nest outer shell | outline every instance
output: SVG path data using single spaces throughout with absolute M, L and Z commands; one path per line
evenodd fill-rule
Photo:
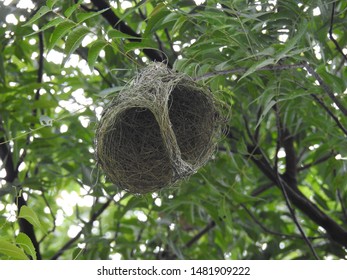
M 132 193 L 142 194 L 157 191 L 165 187 L 170 186 L 194 173 L 207 162 L 213 153 L 221 131 L 221 116 L 218 103 L 210 91 L 199 85 L 186 75 L 174 72 L 161 63 L 152 63 L 141 71 L 128 86 L 123 89 L 108 105 L 104 110 L 97 128 L 95 140 L 96 159 L 110 181 L 120 188 Z

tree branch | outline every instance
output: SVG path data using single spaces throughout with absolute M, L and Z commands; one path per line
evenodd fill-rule
M 302 166 L 297 169 L 298 172 L 308 169 L 314 166 L 324 162 L 329 159 L 336 154 L 333 152 L 332 152 L 328 154 L 324 156 L 323 156 L 315 161 L 308 164 Z
M 252 146 L 248 146 L 249 154 L 250 158 L 254 163 L 273 183 L 279 187 L 283 187 L 287 194 L 290 201 L 297 207 L 307 216 L 318 225 L 319 225 L 325 229 L 329 237 L 334 241 L 344 246 L 347 246 L 347 231 L 345 230 L 332 219 L 321 210 L 313 203 L 308 199 L 299 191 L 294 190 L 290 187 L 282 176 L 277 177 L 270 165 L 264 160 L 262 152 L 259 147 Z
M 238 68 L 233 68 L 235 69 L 216 71 L 210 72 L 194 78 L 195 82 L 196 81 L 207 79 L 216 76 L 223 75 L 227 75 L 237 73 L 242 73 L 246 72 L 249 68 L 240 67 Z M 282 65 L 271 65 L 263 67 L 257 70 L 258 71 L 262 71 L 271 70 L 269 71 L 276 70 L 285 70 L 302 68 L 303 64 L 301 62 L 300 64 Z
M 346 60 L 347 62 L 347 55 L 345 54 L 344 53 L 342 49 L 339 45 L 337 41 L 333 36 L 333 32 L 334 18 L 336 2 L 333 2 L 332 7 L 331 18 L 329 32 L 329 38 L 334 44 L 339 53 L 341 54 L 345 61 Z
M 337 192 L 337 196 L 340 203 L 342 209 L 342 213 L 345 221 L 347 222 L 347 210 L 345 205 L 345 201 L 344 203 L 340 190 L 338 188 Z
M 318 82 L 319 84 L 325 92 L 329 97 L 336 105 L 345 116 L 347 116 L 347 110 L 338 98 L 335 96 L 333 91 L 332 90 L 323 80 L 313 68 L 305 61 L 303 66 L 307 69 L 307 72 L 313 76 Z
M 302 239 L 304 238 L 300 235 L 290 235 L 274 231 L 265 227 L 257 218 L 245 205 L 241 203 L 241 206 L 247 213 L 252 219 L 264 232 L 277 236 L 284 238 L 291 239 Z M 306 238 L 314 240 L 312 239 L 324 238 L 324 236 L 320 236 L 316 237 L 308 237 Z
M 0 156 L 1 160 L 4 164 L 6 172 L 6 176 L 4 179 L 9 183 L 13 183 L 17 178 L 18 174 L 18 170 L 15 169 L 12 157 L 12 154 L 8 145 L 8 143 L 3 143 L 6 141 L 2 136 L 0 139 Z M 39 245 L 37 241 L 33 226 L 33 225 L 26 220 L 18 217 L 18 221 L 19 227 L 21 232 L 25 233 L 31 240 L 35 248 L 37 257 L 38 260 L 42 259 L 40 252 Z M 27 205 L 22 193 L 21 191 L 19 195 L 16 199 L 16 203 L 18 208 L 18 214 L 21 208 L 21 207 Z
M 206 227 L 199 232 L 190 240 L 185 244 L 185 247 L 188 248 L 190 247 L 199 240 L 199 239 L 213 228 L 217 225 L 216 224 L 213 220 L 206 225 Z
M 330 109 L 326 106 L 321 98 L 320 98 L 315 94 L 310 94 L 319 104 L 320 105 L 321 105 L 328 114 L 329 115 L 330 115 L 335 122 L 336 124 L 342 131 L 345 135 L 346 137 L 347 135 L 347 130 L 342 124 L 339 120 Z
M 41 195 L 44 201 L 50 212 L 52 219 L 53 226 L 52 227 L 40 240 L 38 243 L 41 244 L 49 235 L 50 234 L 54 232 L 56 228 L 56 223 L 55 221 L 56 219 L 52 209 L 45 195 L 43 188 L 41 188 L 42 195 L 41 193 Z
M 278 152 L 282 143 L 284 147 L 286 154 L 286 170 L 283 176 L 286 180 L 289 187 L 298 192 L 296 174 L 296 155 L 294 147 L 294 139 L 287 129 L 283 128 L 281 120 L 280 111 L 278 107 L 278 103 L 276 103 L 274 107 L 275 112 L 276 116 L 277 136 L 277 149 L 275 155 L 275 164 L 274 171 L 276 174 L 279 184 L 281 190 L 285 199 L 286 205 L 290 213 L 291 218 L 298 229 L 303 239 L 309 248 L 315 259 L 319 259 L 310 241 L 307 237 L 297 218 L 294 210 L 289 199 L 286 189 L 284 186 L 280 173 L 278 171 L 278 165 L 277 167 L 278 159 Z
M 90 219 L 85 225 L 77 234 L 74 238 L 71 239 L 63 245 L 63 246 L 56 254 L 52 256 L 51 260 L 56 260 L 79 239 L 83 232 L 84 228 L 88 226 L 92 226 L 94 221 L 106 210 L 113 200 L 113 198 L 109 198 L 100 208 L 98 211 L 94 212 Z
M 109 9 L 102 13 L 102 15 L 109 23 L 113 28 L 118 30 L 130 36 L 136 38 L 129 38 L 128 40 L 132 42 L 141 42 L 142 40 L 141 36 L 134 31 L 124 22 L 118 18 L 116 14 L 113 12 L 109 3 L 104 0 L 91 0 L 91 2 L 99 9 L 97 10 Z M 159 52 L 153 49 L 143 49 L 144 54 L 153 61 L 162 62 L 165 60 L 165 57 Z

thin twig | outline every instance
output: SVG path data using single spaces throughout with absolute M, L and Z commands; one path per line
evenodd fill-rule
M 347 222 L 347 210 L 343 200 L 342 197 L 340 190 L 338 188 L 337 192 L 337 196 L 339 200 L 342 210 L 343 215 L 346 222 Z
M 291 204 L 290 200 L 287 193 L 286 186 L 295 190 L 296 188 L 296 184 L 291 184 L 294 186 L 288 186 L 283 180 L 278 170 L 277 164 L 276 163 L 274 169 L 276 177 L 277 175 L 277 180 L 279 184 L 285 200 L 286 205 L 290 213 L 292 219 L 299 231 L 303 239 L 309 248 L 316 260 L 320 259 L 319 258 L 314 249 L 312 244 L 309 239 L 308 239 L 297 218 L 294 209 Z M 281 139 L 285 139 L 283 138 L 289 136 L 283 133 L 284 130 L 281 125 L 280 114 L 277 106 L 275 106 L 276 119 L 277 133 L 278 133 L 277 140 L 277 148 L 279 149 L 281 143 Z M 288 163 L 288 161 L 293 160 L 295 165 L 296 161 L 294 156 L 294 159 L 286 159 L 287 163 L 286 164 L 286 172 L 294 172 L 293 176 L 295 176 L 296 168 L 291 166 L 292 163 Z M 278 161 L 278 151 L 276 151 L 275 158 L 275 163 L 279 162 Z M 291 178 L 291 182 L 295 182 L 295 178 Z M 288 166 L 289 168 L 295 170 L 287 170 Z M 293 151 L 290 152 L 294 153 Z
M 332 90 L 323 80 L 313 68 L 305 61 L 304 63 L 303 61 L 304 66 L 309 74 L 310 74 L 317 80 L 319 84 L 325 92 L 329 97 L 336 105 L 345 116 L 347 116 L 347 110 L 338 98 L 335 96 L 333 91 Z
M 308 169 L 314 166 L 324 162 L 329 159 L 336 154 L 333 152 L 330 153 L 320 158 L 315 161 L 302 166 L 297 169 L 298 172 Z
M 195 81 L 197 81 L 210 78 L 215 76 L 232 74 L 237 73 L 243 73 L 245 72 L 249 69 L 244 67 L 238 67 L 240 68 L 236 68 L 227 70 L 216 71 L 210 72 L 194 78 Z M 300 64 L 280 65 L 271 65 L 263 67 L 257 70 L 257 71 L 276 70 L 285 70 L 302 68 L 303 64 L 301 62 Z
M 331 153 L 322 157 L 315 161 L 302 166 L 298 168 L 297 167 L 297 172 L 300 172 L 310 168 L 314 166 L 324 162 L 329 159 L 336 154 L 332 152 Z M 275 186 L 275 183 L 271 181 L 272 182 L 269 182 L 260 186 L 254 190 L 252 191 L 251 196 L 258 196 L 267 190 Z
M 53 226 L 38 242 L 40 245 L 49 235 L 49 234 L 54 232 L 56 228 L 56 224 L 55 222 L 56 218 L 50 205 L 44 193 L 44 191 L 45 190 L 41 189 L 42 194 L 41 195 L 45 203 L 49 210 L 52 218 Z
M 140 240 L 141 240 L 143 233 L 146 228 L 145 223 L 144 225 L 140 230 L 136 239 L 136 244 L 139 244 Z M 130 254 L 131 257 L 133 258 L 135 254 L 136 248 L 133 248 Z M 148 215 L 149 217 L 152 211 L 152 209 L 150 209 L 148 213 Z
M 178 54 L 177 53 L 174 49 L 173 47 L 173 43 L 171 39 L 171 37 L 167 28 L 165 28 L 164 31 L 167 39 L 169 43 L 171 52 L 172 52 L 176 59 L 178 58 Z
M 306 235 L 300 224 L 297 219 L 295 212 L 292 206 L 289 198 L 287 192 L 285 184 L 279 174 L 277 173 L 281 189 L 284 196 L 287 207 L 289 209 L 290 213 L 291 216 L 294 222 L 303 238 L 303 239 L 309 248 L 316 260 L 320 259 L 314 249 L 312 244 Z
M 211 230 L 211 229 L 215 227 L 216 223 L 213 221 L 212 221 L 208 223 L 207 226 L 198 233 L 190 240 L 185 244 L 185 248 L 189 248 L 190 247 L 195 243 L 205 234 Z
M 75 237 L 71 239 L 63 245 L 63 246 L 56 254 L 52 256 L 51 260 L 56 260 L 79 239 L 82 234 L 85 227 L 87 226 L 91 226 L 96 219 L 104 212 L 113 200 L 113 198 L 109 198 L 102 206 L 98 211 L 94 212 L 92 216 L 86 225 L 79 231 Z
M 347 61 L 347 55 L 345 54 L 344 53 L 342 49 L 339 45 L 336 39 L 334 38 L 333 33 L 334 18 L 336 2 L 333 2 L 332 7 L 331 19 L 330 23 L 329 34 L 329 38 L 334 44 L 339 53 L 341 53 L 342 57 Z
M 257 188 L 251 192 L 251 196 L 255 197 L 258 196 L 267 190 L 275 186 L 276 185 L 272 182 L 268 182 L 268 183 L 262 185 Z
M 258 226 L 265 232 L 273 235 L 283 237 L 281 238 L 296 239 L 302 239 L 302 236 L 297 234 L 293 235 L 286 234 L 274 231 L 264 226 L 257 218 L 245 205 L 241 203 L 240 205 L 247 213 Z M 321 238 L 327 238 L 324 236 L 318 236 L 316 237 L 307 237 L 312 240 L 313 240 Z
M 343 133 L 347 136 L 347 130 L 342 124 L 339 120 L 334 114 L 325 104 L 321 98 L 320 98 L 315 94 L 310 94 L 324 109 L 332 118 L 335 122 L 337 126 L 341 129 Z

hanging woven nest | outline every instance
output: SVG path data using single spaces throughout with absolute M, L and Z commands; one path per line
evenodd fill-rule
M 220 135 L 221 127 L 221 117 L 218 106 L 210 91 L 202 87 L 185 75 L 174 72 L 161 63 L 152 63 L 138 74 L 129 86 L 123 89 L 110 103 L 104 110 L 97 128 L 95 141 L 97 162 L 101 167 L 109 180 L 119 187 L 132 193 L 142 194 L 159 190 L 191 175 L 207 162 L 214 151 L 216 142 Z

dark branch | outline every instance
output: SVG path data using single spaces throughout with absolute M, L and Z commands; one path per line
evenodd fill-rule
M 92 226 L 94 221 L 106 210 L 113 200 L 113 198 L 109 198 L 100 208 L 98 211 L 94 212 L 90 219 L 82 229 L 78 232 L 76 236 L 68 241 L 51 259 L 52 260 L 56 260 L 79 239 L 82 234 L 85 227 L 87 227 Z
M 199 239 L 213 228 L 215 227 L 216 223 L 213 221 L 212 221 L 208 223 L 206 227 L 199 232 L 190 240 L 185 244 L 185 247 L 188 248 L 190 247 L 199 240 Z
M 277 173 L 280 185 L 281 190 L 284 196 L 287 207 L 289 210 L 291 217 L 299 231 L 305 242 L 309 248 L 316 260 L 320 259 L 315 251 L 313 246 L 309 239 L 307 237 L 297 218 L 294 210 L 291 204 L 291 200 L 290 199 L 287 191 L 285 185 L 286 183 L 282 181 L 279 174 Z
M 339 45 L 337 41 L 334 37 L 333 34 L 333 30 L 334 20 L 335 10 L 336 2 L 333 2 L 332 7 L 331 19 L 330 23 L 329 34 L 329 38 L 334 44 L 339 53 L 341 54 L 345 61 L 346 60 L 347 62 L 347 55 L 345 54 L 344 53 L 342 49 Z
M 345 205 L 345 201 L 344 203 L 340 190 L 338 188 L 337 192 L 337 196 L 340 203 L 342 209 L 342 213 L 345 221 L 347 222 L 347 210 Z
M 297 188 L 297 159 L 295 150 L 294 145 L 294 136 L 289 133 L 288 129 L 284 129 L 283 133 L 282 134 L 282 139 L 283 147 L 285 151 L 286 155 L 286 170 L 284 176 L 291 187 L 292 186 L 293 188 Z
M 238 68 L 233 68 L 235 69 L 216 71 L 210 72 L 200 76 L 193 78 L 197 81 L 221 75 L 227 75 L 237 73 L 245 73 L 248 69 L 249 68 L 240 67 Z M 285 70 L 302 68 L 304 64 L 292 64 L 290 65 L 271 65 L 260 68 L 258 71 L 262 71 L 271 70 L 269 71 L 276 70 Z
M 241 206 L 248 214 L 252 219 L 264 232 L 277 236 L 284 238 L 291 239 L 302 239 L 302 236 L 300 235 L 290 235 L 274 231 L 264 226 L 257 218 L 244 204 L 240 204 Z M 308 239 L 312 239 L 312 240 L 320 238 L 326 238 L 323 236 L 319 236 L 315 237 L 308 237 Z
M 273 187 L 274 186 L 275 186 L 273 182 L 269 182 L 260 186 L 254 190 L 252 191 L 251 196 L 255 196 L 254 197 L 258 196 L 267 190 Z
M 331 157 L 335 155 L 335 154 L 336 153 L 332 152 L 328 154 L 311 163 L 307 164 L 302 166 L 297 169 L 298 172 L 308 169 L 314 166 L 324 162 L 331 158 Z
M 91 0 L 91 2 L 99 9 L 97 10 L 109 9 L 102 13 L 102 15 L 109 23 L 112 27 L 134 38 L 130 38 L 127 40 L 134 42 L 141 42 L 142 39 L 140 35 L 130 28 L 126 23 L 121 20 L 117 16 L 113 11 L 110 6 L 109 3 L 104 0 Z M 144 49 L 143 51 L 145 55 L 153 61 L 156 61 L 161 62 L 165 60 L 165 57 L 159 52 L 153 49 Z
M 52 219 L 53 226 L 52 227 L 40 240 L 38 243 L 41 244 L 49 235 L 50 234 L 54 232 L 56 228 L 56 221 L 55 223 L 56 218 L 50 205 L 46 197 L 43 189 L 41 189 L 42 194 L 41 195 L 44 201 L 50 212 Z
M 264 160 L 263 154 L 259 147 L 249 146 L 248 145 L 249 157 L 255 164 L 268 178 L 272 182 L 279 187 L 283 186 L 284 187 L 291 202 L 313 221 L 325 229 L 329 237 L 334 241 L 344 246 L 347 246 L 347 231 L 345 230 L 332 219 L 322 211 L 313 203 L 308 199 L 299 191 L 294 190 L 288 186 L 284 178 L 280 176 L 278 177 L 274 174 L 273 170 L 266 160 Z
M 290 213 L 292 219 L 299 231 L 303 239 L 309 248 L 315 259 L 319 259 L 310 241 L 307 237 L 297 218 L 294 210 L 292 206 L 285 187 L 284 186 L 281 176 L 278 171 L 277 165 L 278 161 L 278 152 L 282 143 L 286 153 L 286 170 L 284 176 L 283 176 L 291 189 L 298 191 L 297 187 L 296 170 L 296 153 L 294 147 L 294 139 L 292 135 L 290 135 L 289 131 L 282 126 L 280 112 L 277 102 L 274 107 L 276 115 L 277 137 L 277 148 L 275 156 L 275 164 L 274 171 L 278 180 L 280 188 L 284 196 L 286 205 Z
M 312 96 L 324 109 L 332 118 L 335 122 L 337 126 L 341 129 L 343 133 L 347 136 L 347 131 L 346 129 L 339 120 L 330 109 L 326 106 L 321 98 L 320 98 L 315 94 L 311 94 L 311 98 Z
M 319 84 L 325 92 L 329 97 L 336 105 L 345 116 L 347 116 L 347 110 L 338 98 L 335 96 L 333 91 L 332 90 L 323 80 L 313 68 L 306 62 L 305 61 L 303 66 L 307 69 L 308 73 L 312 75 L 318 82 Z
M 18 171 L 14 167 L 12 156 L 12 154 L 9 148 L 8 143 L 5 143 L 5 139 L 2 137 L 0 140 L 0 153 L 0 157 L 6 171 L 6 176 L 4 179 L 9 183 L 13 183 L 16 179 L 18 175 Z M 40 252 L 38 243 L 35 234 L 33 226 L 27 220 L 20 218 L 18 220 L 19 227 L 21 232 L 25 233 L 31 240 L 35 248 L 36 252 L 37 259 L 42 259 Z M 18 209 L 18 214 L 21 207 L 27 205 L 25 200 L 23 196 L 21 191 L 20 194 L 17 198 L 16 196 L 16 201 Z

